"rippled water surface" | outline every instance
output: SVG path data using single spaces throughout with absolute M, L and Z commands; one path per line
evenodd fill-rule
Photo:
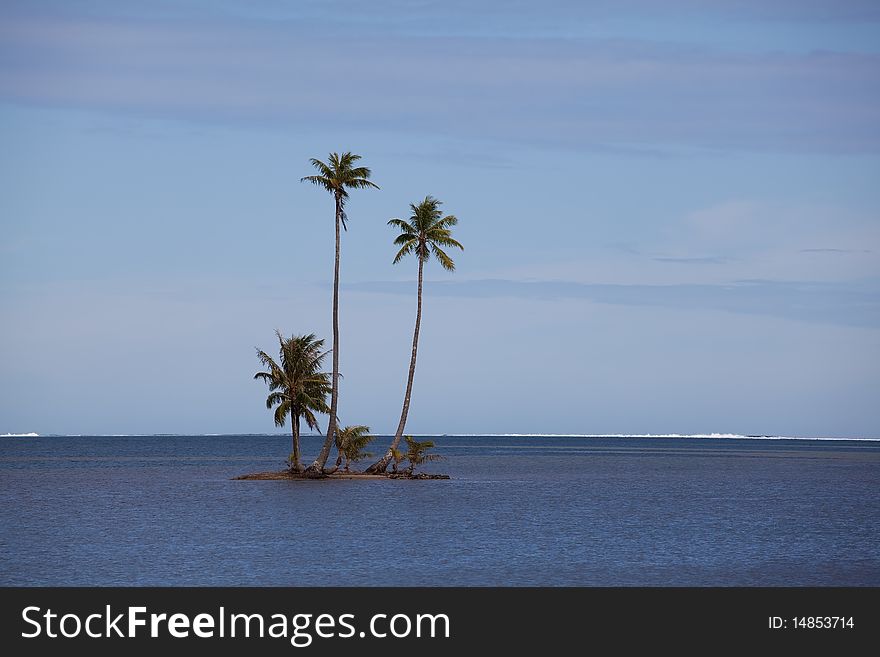
M 436 437 L 438 449 L 447 459 L 429 468 L 452 475 L 450 481 L 231 481 L 237 474 L 278 469 L 290 448 L 286 436 L 144 436 L 0 438 L 0 585 L 880 585 L 880 443 L 867 441 L 537 437 Z M 318 451 L 319 438 L 304 438 L 304 450 L 309 457 Z

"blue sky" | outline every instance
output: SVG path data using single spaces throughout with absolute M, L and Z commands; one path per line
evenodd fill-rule
M 394 265 L 388 217 L 405 215 L 410 203 L 432 193 L 460 218 L 457 236 L 466 245 L 453 275 L 428 266 L 422 339 L 408 431 L 419 433 L 756 433 L 880 437 L 880 6 L 875 2 L 791 1 L 445 2 L 95 2 L 4 2 L 0 7 L 0 433 L 272 432 L 253 347 L 272 348 L 273 330 L 329 336 L 333 238 L 331 198 L 298 180 L 309 173 L 308 160 L 341 149 L 361 153 L 382 190 L 352 193 L 342 266 L 341 421 L 393 432 L 402 400 L 414 314 L 414 261 Z

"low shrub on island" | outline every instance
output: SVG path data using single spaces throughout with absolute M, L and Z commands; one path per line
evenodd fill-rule
M 363 450 L 376 438 L 370 434 L 370 427 L 363 425 L 354 425 L 345 427 L 337 432 L 335 443 L 338 451 L 338 455 L 335 469 L 338 469 L 344 458 L 344 472 L 350 472 L 350 464 L 358 462 L 367 458 L 371 458 L 373 454 Z

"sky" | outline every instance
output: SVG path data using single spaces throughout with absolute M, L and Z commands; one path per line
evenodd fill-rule
M 0 433 L 274 433 L 254 349 L 276 350 L 274 332 L 330 337 L 334 207 L 330 196 L 299 180 L 312 172 L 308 160 L 337 150 L 359 153 L 381 190 L 352 191 L 342 247 L 340 422 L 393 433 L 402 405 L 415 311 L 415 260 L 392 265 L 394 232 L 385 224 L 430 193 L 459 219 L 455 273 L 428 263 L 417 368 L 407 433 L 726 433 L 880 438 L 880 3 L 842 0 L 496 1 L 207 1 L 12 1 L 0 3 Z

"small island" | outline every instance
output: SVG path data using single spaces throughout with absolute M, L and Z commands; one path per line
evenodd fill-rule
M 289 467 L 285 470 L 254 473 L 233 477 L 233 480 L 293 480 L 316 479 L 359 480 L 394 479 L 407 480 L 437 480 L 450 479 L 449 475 L 419 472 L 415 472 L 415 468 L 423 463 L 440 460 L 440 455 L 427 453 L 434 445 L 433 441 L 415 441 L 412 436 L 404 436 L 408 449 L 404 452 L 395 448 L 392 453 L 392 472 L 351 472 L 350 465 L 373 455 L 363 449 L 375 437 L 368 435 L 369 427 L 362 425 L 340 429 L 337 436 L 337 446 L 339 453 L 335 467 L 331 469 L 318 472 L 299 470 Z M 402 462 L 409 462 L 409 467 L 402 469 L 398 468 Z M 339 468 L 344 459 L 344 467 L 340 472 Z
M 324 350 L 325 342 L 313 333 L 286 337 L 276 328 L 280 356 L 277 361 L 264 350 L 257 348 L 257 356 L 265 370 L 255 373 L 254 378 L 267 384 L 269 391 L 265 407 L 273 412 L 275 425 L 281 427 L 290 419 L 292 444 L 287 470 L 240 475 L 235 480 L 352 479 L 370 480 L 379 479 L 425 480 L 449 479 L 448 475 L 416 473 L 415 469 L 422 464 L 441 459 L 439 455 L 427 452 L 435 447 L 432 441 L 417 441 L 404 433 L 410 406 L 420 333 L 424 266 L 433 256 L 446 271 L 455 271 L 455 262 L 444 249 L 464 247 L 452 237 L 452 229 L 459 222 L 454 215 L 444 215 L 440 209 L 442 202 L 428 194 L 421 202 L 410 204 L 411 215 L 407 220 L 392 218 L 386 223 L 396 230 L 394 265 L 409 255 L 415 256 L 418 264 L 416 315 L 407 382 L 399 424 L 391 443 L 382 456 L 362 473 L 352 473 L 349 466 L 373 455 L 364 450 L 374 438 L 366 425 L 338 426 L 339 370 L 339 328 L 338 315 L 340 246 L 341 229 L 347 230 L 348 215 L 344 209 L 351 189 L 379 189 L 370 179 L 371 169 L 357 164 L 361 156 L 348 152 L 340 154 L 332 152 L 326 163 L 313 157 L 309 162 L 318 172 L 300 179 L 331 193 L 335 206 L 335 251 L 332 312 L 333 342 L 331 350 Z M 303 421 L 311 430 L 320 430 L 316 414 L 329 416 L 326 438 L 316 459 L 307 467 L 303 467 L 300 449 L 300 426 Z M 332 352 L 332 372 L 322 371 L 324 359 Z M 335 465 L 328 468 L 327 462 L 334 445 L 338 454 Z M 406 450 L 400 449 L 401 440 L 405 440 Z M 401 463 L 408 463 L 408 467 L 401 469 Z
M 315 475 L 291 472 L 290 470 L 281 470 L 283 471 L 254 473 L 233 477 L 233 480 L 286 480 L 319 479 L 360 480 L 397 479 L 422 480 L 448 480 L 451 476 L 443 474 L 395 472 L 378 474 L 356 473 L 324 473 Z

